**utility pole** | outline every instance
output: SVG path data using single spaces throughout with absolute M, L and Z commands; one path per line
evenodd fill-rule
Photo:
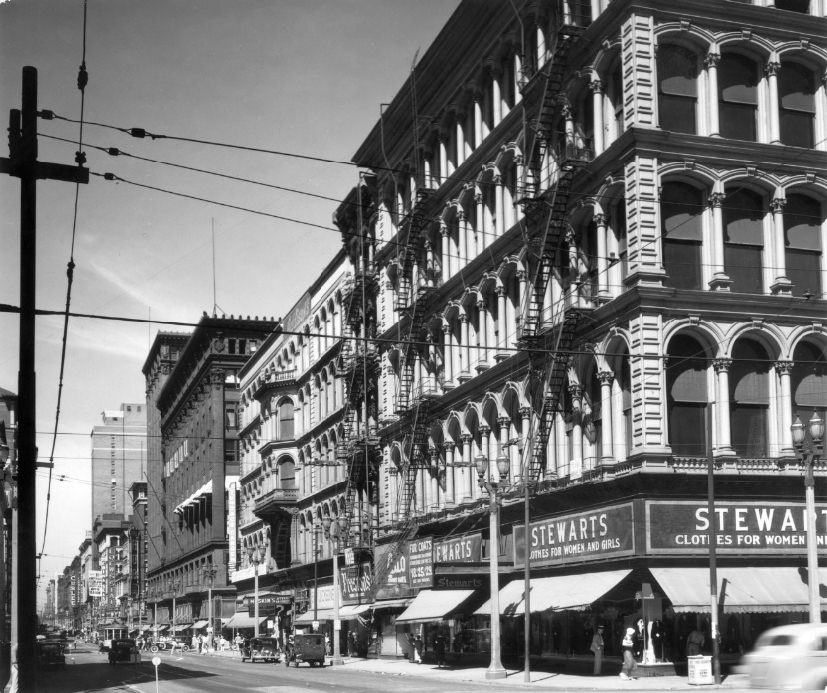
M 36 605 L 37 601 L 36 494 L 37 449 L 36 444 L 35 313 L 36 263 L 36 183 L 38 179 L 49 179 L 88 184 L 89 171 L 80 165 L 75 166 L 37 162 L 37 69 L 27 65 L 22 72 L 22 108 L 10 110 L 9 129 L 9 159 L 0 158 L 0 171 L 21 179 L 20 211 L 21 219 L 20 264 L 20 311 L 18 409 L 18 448 L 17 487 L 18 491 L 17 560 L 13 570 L 17 587 L 17 610 L 16 657 L 19 691 L 36 691 Z

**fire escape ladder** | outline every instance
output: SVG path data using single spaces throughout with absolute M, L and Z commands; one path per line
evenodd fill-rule
M 544 355 L 544 365 L 540 386 L 543 392 L 541 408 L 536 420 L 536 427 L 530 434 L 531 445 L 525 454 L 531 455 L 528 459 L 528 476 L 530 484 L 538 482 L 546 468 L 546 457 L 547 445 L 555 416 L 561 409 L 566 381 L 566 372 L 576 329 L 580 318 L 580 312 L 574 309 L 564 310 L 559 326 L 543 340 L 548 344 L 554 339 L 554 348 Z
M 562 239 L 566 223 L 566 212 L 576 165 L 566 160 L 561 162 L 561 168 L 555 184 L 550 193 L 550 200 L 547 201 L 548 211 L 541 239 L 537 239 L 540 251 L 532 277 L 531 288 L 526 294 L 523 315 L 521 337 L 528 338 L 536 336 L 543 327 L 543 314 L 546 290 L 550 279 L 555 258 Z

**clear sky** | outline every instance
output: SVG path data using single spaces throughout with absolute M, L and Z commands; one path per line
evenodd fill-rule
M 85 92 L 83 142 L 92 174 L 113 173 L 131 183 L 107 181 L 96 175 L 79 190 L 76 225 L 74 221 L 75 184 L 43 180 L 38 184 L 37 233 L 37 308 L 62 311 L 67 299 L 66 263 L 74 256 L 73 312 L 165 321 L 197 322 L 203 312 L 282 317 L 337 250 L 341 241 L 330 220 L 335 207 L 357 180 L 356 167 L 161 139 L 137 139 L 91 122 L 123 128 L 140 127 L 156 133 L 348 161 L 409 74 L 416 52 L 423 53 L 459 2 L 447 0 L 88 0 L 85 51 L 89 80 Z M 141 367 L 155 333 L 164 326 L 72 318 L 70 322 L 48 526 L 41 565 L 40 602 L 45 582 L 70 562 L 90 525 L 90 432 L 105 410 L 146 399 Z M 5 0 L 0 8 L 0 111 L 21 107 L 21 70 L 26 64 L 38 68 L 38 107 L 79 121 L 82 99 L 75 80 L 84 54 L 83 0 Z M 40 459 L 49 460 L 56 413 L 63 320 L 58 316 L 37 319 L 37 424 Z M 3 175 L 0 179 L 0 303 L 19 305 L 19 180 Z M 73 164 L 80 130 L 77 122 L 38 120 L 40 161 Z M 18 316 L 0 313 L 0 387 L 17 392 Z M 328 200 L 139 160 L 134 156 L 199 168 L 332 198 Z M 327 227 L 322 229 L 145 189 L 137 183 Z M 47 470 L 38 471 L 38 551 L 43 543 Z M 114 157 L 94 147 L 115 147 L 131 155 Z M 216 275 L 212 271 L 214 227 Z

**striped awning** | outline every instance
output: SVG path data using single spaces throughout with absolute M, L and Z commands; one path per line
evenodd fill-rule
M 718 602 L 724 613 L 778 613 L 807 612 L 809 607 L 809 596 L 806 569 L 793 567 L 716 567 Z M 660 568 L 650 567 L 650 572 L 671 602 L 675 612 L 706 613 L 711 612 L 709 568 L 680 568 L 674 567 Z M 820 591 L 824 594 L 825 586 L 822 581 Z

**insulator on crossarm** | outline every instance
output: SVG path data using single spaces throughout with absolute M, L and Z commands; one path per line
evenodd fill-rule
M 80 90 L 83 91 L 88 82 L 88 73 L 86 68 L 85 61 L 80 65 L 77 80 L 77 85 Z

